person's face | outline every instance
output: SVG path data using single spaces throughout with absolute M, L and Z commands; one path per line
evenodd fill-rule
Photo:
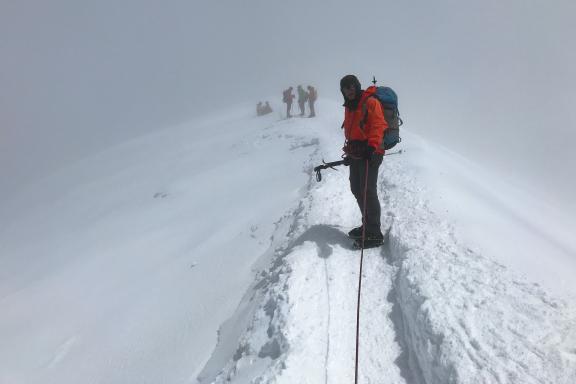
M 344 97 L 348 100 L 354 100 L 356 95 L 355 85 L 350 85 L 348 86 L 343 88 L 342 90 Z

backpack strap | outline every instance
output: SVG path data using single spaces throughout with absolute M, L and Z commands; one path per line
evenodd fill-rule
M 367 120 L 367 115 L 368 115 L 366 103 L 369 97 L 372 97 L 372 95 L 367 98 L 366 99 L 362 105 L 362 109 L 363 117 L 359 124 L 362 131 L 364 131 L 364 127 Z

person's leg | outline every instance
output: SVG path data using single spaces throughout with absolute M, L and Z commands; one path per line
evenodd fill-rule
M 368 179 L 366 195 L 366 233 L 371 235 L 380 236 L 382 235 L 381 228 L 381 206 L 379 201 L 377 187 L 379 166 L 382 162 L 383 156 L 379 155 L 378 161 L 368 167 Z
M 362 160 L 350 159 L 349 172 L 350 189 L 358 204 L 360 209 L 362 213 L 361 196 L 363 173 L 364 175 Z
M 382 161 L 382 156 L 377 163 L 368 167 L 368 177 L 366 194 L 364 193 L 364 189 L 366 181 L 366 160 L 362 159 L 358 160 L 352 160 L 350 166 L 350 187 L 352 192 L 355 197 L 361 213 L 363 214 L 364 208 L 364 196 L 366 195 L 366 215 L 363 221 L 366 225 L 366 233 L 373 236 L 381 236 L 381 208 L 377 191 L 377 184 L 379 167 Z

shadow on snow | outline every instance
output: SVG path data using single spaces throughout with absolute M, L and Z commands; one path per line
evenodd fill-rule
M 319 251 L 318 256 L 322 258 L 327 258 L 331 256 L 333 250 L 333 246 L 338 245 L 344 249 L 351 250 L 355 250 L 352 246 L 353 241 L 348 236 L 348 235 L 336 227 L 328 225 L 313 225 L 290 244 L 290 249 L 302 245 L 304 242 L 309 241 L 316 243 Z

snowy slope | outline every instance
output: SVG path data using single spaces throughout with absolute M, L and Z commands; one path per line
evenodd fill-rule
M 318 119 L 279 120 L 277 115 L 257 119 L 240 107 L 216 117 L 168 129 L 117 146 L 40 181 L 36 187 L 0 208 L 6 220 L 0 226 L 0 383 L 159 383 L 320 383 L 352 382 L 354 373 L 355 316 L 359 253 L 351 248 L 345 232 L 360 223 L 360 215 L 347 186 L 347 169 L 323 171 L 324 181 L 316 183 L 311 168 L 322 160 L 338 160 L 342 143 L 339 103 L 323 101 Z M 379 192 L 389 241 L 384 248 L 366 251 L 365 257 L 360 336 L 360 378 L 362 383 L 530 383 L 571 383 L 576 381 L 576 336 L 575 285 L 569 277 L 576 269 L 576 259 L 569 218 L 559 219 L 553 208 L 539 209 L 544 204 L 463 158 L 405 132 L 402 154 L 387 156 L 381 169 Z M 545 254 L 547 270 L 540 269 Z
M 188 124 L 125 143 L 46 178 L 18 200 L 5 205 L 0 243 L 0 383 L 76 383 L 88 381 L 102 383 L 187 382 L 207 360 L 216 341 L 218 327 L 233 311 L 253 277 L 251 266 L 267 248 L 277 218 L 299 200 L 301 187 L 309 177 L 302 170 L 302 160 L 309 157 L 312 147 L 296 148 L 298 141 L 274 135 L 268 139 L 262 138 L 263 131 L 277 118 L 254 119 L 246 109 L 228 111 L 228 115 Z

